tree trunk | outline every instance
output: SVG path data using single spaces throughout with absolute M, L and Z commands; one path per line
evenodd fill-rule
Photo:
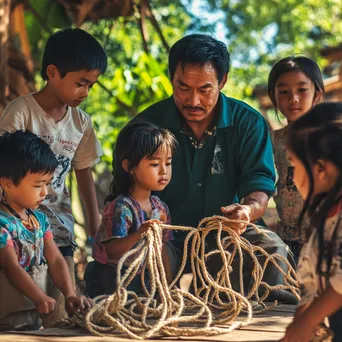
M 7 99 L 9 94 L 8 73 L 8 42 L 9 36 L 8 34 L 9 30 L 10 8 L 10 0 L 0 0 L 0 113 L 2 112 L 7 103 Z
M 30 51 L 24 17 L 25 6 L 29 6 L 29 3 L 23 0 L 0 0 L 0 116 L 8 102 L 22 95 L 35 91 L 35 87 L 33 71 L 33 63 L 30 55 Z M 133 15 L 135 6 L 134 0 L 48 0 L 51 1 L 57 1 L 65 7 L 66 11 L 76 26 L 80 26 L 85 21 L 96 21 L 103 18 L 112 19 L 120 17 L 125 17 Z
M 5 0 L 0 0 L 0 115 L 8 103 L 12 100 L 35 90 L 33 71 L 33 63 L 30 55 L 30 51 L 24 17 L 24 5 L 17 1 Z
M 10 17 L 9 38 L 8 63 L 9 87 L 9 95 L 7 100 L 11 101 L 18 97 L 35 91 L 34 73 L 33 63 L 31 55 L 26 25 L 25 26 L 24 5 L 17 2 L 15 7 L 13 9 L 13 1 L 12 3 L 12 9 Z

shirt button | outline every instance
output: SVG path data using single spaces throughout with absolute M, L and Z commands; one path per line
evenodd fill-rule
M 201 183 L 197 183 L 197 186 L 200 187 L 203 185 Z

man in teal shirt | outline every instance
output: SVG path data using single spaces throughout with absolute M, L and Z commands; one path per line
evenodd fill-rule
M 226 83 L 229 71 L 230 57 L 225 45 L 208 35 L 194 34 L 183 38 L 173 45 L 169 54 L 169 72 L 173 88 L 173 96 L 153 105 L 138 115 L 135 120 L 144 119 L 169 130 L 176 136 L 179 147 L 172 160 L 173 174 L 171 182 L 159 196 L 170 208 L 172 224 L 177 225 L 197 226 L 201 219 L 214 215 L 223 215 L 229 218 L 243 220 L 249 222 L 257 222 L 265 212 L 269 198 L 274 192 L 275 174 L 272 150 L 267 124 L 260 114 L 245 103 L 225 96 L 221 91 Z M 276 233 L 270 232 L 272 239 L 268 239 L 244 224 L 235 224 L 233 228 L 252 243 L 260 245 L 270 253 L 279 253 L 287 258 L 288 250 Z M 175 272 L 179 266 L 185 234 L 179 231 L 175 236 L 173 256 Z M 263 280 L 272 285 L 283 283 L 282 275 L 275 268 L 269 267 Z M 294 298 L 287 298 L 280 290 L 278 298 L 290 301 Z M 252 266 L 245 268 L 246 273 L 251 272 Z

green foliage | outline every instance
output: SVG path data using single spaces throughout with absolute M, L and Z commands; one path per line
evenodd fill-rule
M 50 34 L 48 30 L 52 31 L 59 28 L 67 27 L 71 25 L 71 21 L 62 5 L 58 1 L 32 0 L 28 2 L 36 12 L 40 19 L 38 20 L 36 16 L 32 12 L 28 11 L 25 12 L 25 21 L 31 48 L 31 54 L 34 59 L 34 63 L 36 67 L 36 71 L 41 71 L 39 70 L 41 63 L 43 49 L 45 42 Z M 45 28 L 42 27 L 42 22 L 45 22 Z
M 172 95 L 172 89 L 167 70 L 167 51 L 163 46 L 160 38 L 156 31 L 148 21 L 148 38 L 149 52 L 144 52 L 142 38 L 136 18 L 123 18 L 119 19 L 114 23 L 102 20 L 96 25 L 85 24 L 83 28 L 94 35 L 105 47 L 109 60 L 109 65 L 105 75 L 101 76 L 100 81 L 102 87 L 96 84 L 83 106 L 84 110 L 91 114 L 97 134 L 102 144 L 104 155 L 103 161 L 108 165 L 112 160 L 112 154 L 117 135 L 122 127 L 135 115 L 154 103 Z M 152 9 L 159 23 L 164 36 L 170 45 L 184 34 L 189 19 L 184 9 L 179 3 L 174 2 L 171 4 Z M 98 165 L 99 171 L 106 165 Z
M 286 52 L 299 53 L 311 51 L 317 53 L 317 48 L 321 48 L 326 45 L 331 45 L 336 43 L 337 39 L 341 39 L 341 31 L 342 27 L 341 14 L 342 9 L 340 0 L 327 0 L 323 2 L 318 0 L 266 0 L 262 1 L 254 0 L 208 0 L 212 9 L 220 8 L 225 15 L 228 32 L 227 38 L 231 47 L 234 51 L 242 54 L 250 59 L 244 59 L 248 62 L 254 59 L 251 53 L 254 48 L 262 56 L 270 53 L 273 55 Z
M 81 107 L 92 116 L 94 126 L 104 151 L 103 162 L 97 165 L 97 171 L 101 172 L 111 164 L 112 158 L 112 153 L 118 133 L 128 120 L 150 105 L 171 95 L 172 89 L 167 70 L 167 58 L 168 54 L 156 30 L 147 19 L 146 21 L 148 34 L 147 39 L 148 51 L 144 53 L 142 37 L 137 19 L 138 13 L 133 16 L 114 20 L 100 20 L 97 24 L 86 23 L 81 27 L 91 33 L 101 42 L 107 52 L 109 63 L 107 72 L 99 78 L 100 84 L 95 85 L 86 100 Z M 165 40 L 171 45 L 183 35 L 190 22 L 190 17 L 180 0 L 173 1 L 153 0 L 151 4 L 153 12 L 157 20 Z M 30 3 L 42 18 L 47 18 L 46 25 L 52 30 L 71 25 L 63 7 L 56 1 L 37 0 Z M 29 34 L 32 53 L 35 57 L 36 70 L 38 74 L 44 45 L 49 35 L 42 27 L 31 13 L 27 12 L 25 18 Z M 39 86 L 43 84 L 38 76 L 36 81 Z
M 275 61 L 288 55 L 303 54 L 316 60 L 322 68 L 327 63 L 320 55 L 320 49 L 329 46 L 335 46 L 342 42 L 342 8 L 340 0 L 328 0 L 324 1 L 314 0 L 262 0 L 207 0 L 211 10 L 221 10 L 225 17 L 224 21 L 227 29 L 226 37 L 235 67 L 231 76 L 233 82 L 240 90 L 240 97 L 249 97 L 250 89 L 261 83 L 265 83 L 271 66 Z
M 195 0 L 150 0 L 151 7 L 165 39 L 170 46 L 189 30 L 219 34 L 216 26 L 219 21 L 223 22 L 226 29 L 226 41 L 232 57 L 232 66 L 228 82 L 224 90 L 225 94 L 245 100 L 252 105 L 257 106 L 256 100 L 252 98 L 253 90 L 257 84 L 265 84 L 272 64 L 278 59 L 290 54 L 302 53 L 317 60 L 320 66 L 324 67 L 326 62 L 320 55 L 320 49 L 326 46 L 335 46 L 342 41 L 342 7 L 339 0 L 327 0 L 323 2 L 318 0 L 203 0 L 199 2 Z M 129 119 L 150 105 L 170 95 L 172 90 L 167 71 L 167 52 L 158 33 L 151 23 L 147 20 L 147 35 L 146 39 L 148 51 L 144 51 L 143 41 L 137 19 L 139 15 L 135 13 L 132 17 L 113 20 L 101 20 L 96 23 L 85 23 L 82 28 L 93 34 L 105 46 L 109 59 L 109 65 L 106 74 L 100 77 L 100 85 L 95 85 L 82 108 L 92 115 L 94 125 L 105 152 L 104 163 L 98 166 L 101 170 L 111 164 L 112 152 L 118 132 Z M 70 21 L 59 1 L 31 0 L 30 3 L 51 30 L 71 25 Z M 27 11 L 26 20 L 32 51 L 38 71 L 44 44 L 49 34 L 31 13 Z M 191 7 L 200 4 L 200 12 L 199 17 L 191 13 Z

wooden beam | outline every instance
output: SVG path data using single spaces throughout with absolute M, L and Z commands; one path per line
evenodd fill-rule
M 7 65 L 8 57 L 8 40 L 9 36 L 8 34 L 9 30 L 10 14 L 10 0 L 0 0 L 0 114 L 7 103 L 7 99 L 9 94 L 8 75 L 8 63 Z

